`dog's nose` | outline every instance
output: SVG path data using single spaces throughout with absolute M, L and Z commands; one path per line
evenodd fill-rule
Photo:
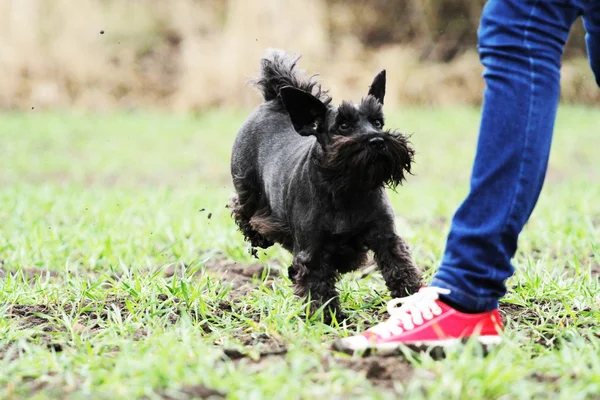
M 374 137 L 370 139 L 369 140 L 369 144 L 374 147 L 378 149 L 380 149 L 384 147 L 385 142 L 383 138 L 379 137 Z

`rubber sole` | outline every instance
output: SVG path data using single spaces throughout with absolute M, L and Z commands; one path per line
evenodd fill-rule
M 396 343 L 392 342 L 375 344 L 369 343 L 363 347 L 359 346 L 349 346 L 345 344 L 343 339 L 335 341 L 332 345 L 333 350 L 348 354 L 375 355 L 387 356 L 392 355 L 402 354 L 402 349 L 407 349 L 417 352 L 429 352 L 433 356 L 438 356 L 443 357 L 446 349 L 453 347 L 457 345 L 467 343 L 471 338 L 452 339 L 406 343 Z M 502 338 L 499 336 L 480 336 L 472 338 L 482 345 L 485 355 L 492 348 L 502 343 Z

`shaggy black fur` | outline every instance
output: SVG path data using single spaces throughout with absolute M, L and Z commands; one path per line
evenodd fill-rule
M 325 320 L 330 321 L 333 313 L 338 321 L 345 318 L 340 309 L 335 283 L 340 274 L 352 271 L 364 264 L 368 250 L 372 250 L 392 297 L 399 297 L 414 293 L 421 285 L 421 275 L 411 258 L 408 246 L 395 232 L 394 214 L 385 190 L 385 186 L 394 188 L 402 183 L 410 172 L 414 154 L 406 136 L 396 131 L 384 130 L 383 102 L 385 95 L 385 71 L 380 72 L 375 78 L 366 97 L 357 105 L 345 101 L 338 107 L 330 105 L 331 99 L 312 78 L 304 79 L 294 71 L 298 59 L 277 50 L 261 60 L 261 77 L 255 81 L 265 100 L 246 121 L 238 133 L 232 151 L 231 172 L 236 193 L 232 201 L 232 214 L 241 231 L 253 247 L 267 248 L 277 242 L 294 255 L 289 274 L 297 295 L 312 298 L 312 311 L 326 303 L 331 313 L 325 312 Z

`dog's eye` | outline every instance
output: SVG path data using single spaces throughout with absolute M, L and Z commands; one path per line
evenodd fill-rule
M 373 123 L 376 128 L 380 129 L 383 125 L 381 120 L 375 120 Z
M 345 131 L 349 129 L 350 128 L 348 124 L 347 123 L 343 123 L 339 125 L 339 129 L 343 131 Z

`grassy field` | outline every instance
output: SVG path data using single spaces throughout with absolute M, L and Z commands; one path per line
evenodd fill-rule
M 279 248 L 272 248 L 253 259 L 225 208 L 231 193 L 228 170 L 230 144 L 246 113 L 218 111 L 195 117 L 152 113 L 81 114 L 37 112 L 1 114 L 0 124 L 0 398 L 170 399 L 199 398 L 265 399 L 338 398 L 527 399 L 531 398 L 600 399 L 600 166 L 597 153 L 600 146 L 600 110 L 564 107 L 560 112 L 547 182 L 538 206 L 520 240 L 520 251 L 514 260 L 519 272 L 509 281 L 510 293 L 501 304 L 507 327 L 505 343 L 485 358 L 469 346 L 452 351 L 445 360 L 435 361 L 426 354 L 403 357 L 350 357 L 327 350 L 332 339 L 360 331 L 381 319 L 389 296 L 378 273 L 346 275 L 340 284 L 343 306 L 351 316 L 347 325 L 331 327 L 306 317 L 304 304 L 293 296 L 285 268 L 291 257 Z M 479 119 L 477 109 L 408 109 L 389 114 L 389 124 L 410 133 L 417 151 L 415 175 L 392 195 L 400 232 L 413 247 L 415 258 L 429 276 L 439 263 L 451 214 L 466 192 Z

